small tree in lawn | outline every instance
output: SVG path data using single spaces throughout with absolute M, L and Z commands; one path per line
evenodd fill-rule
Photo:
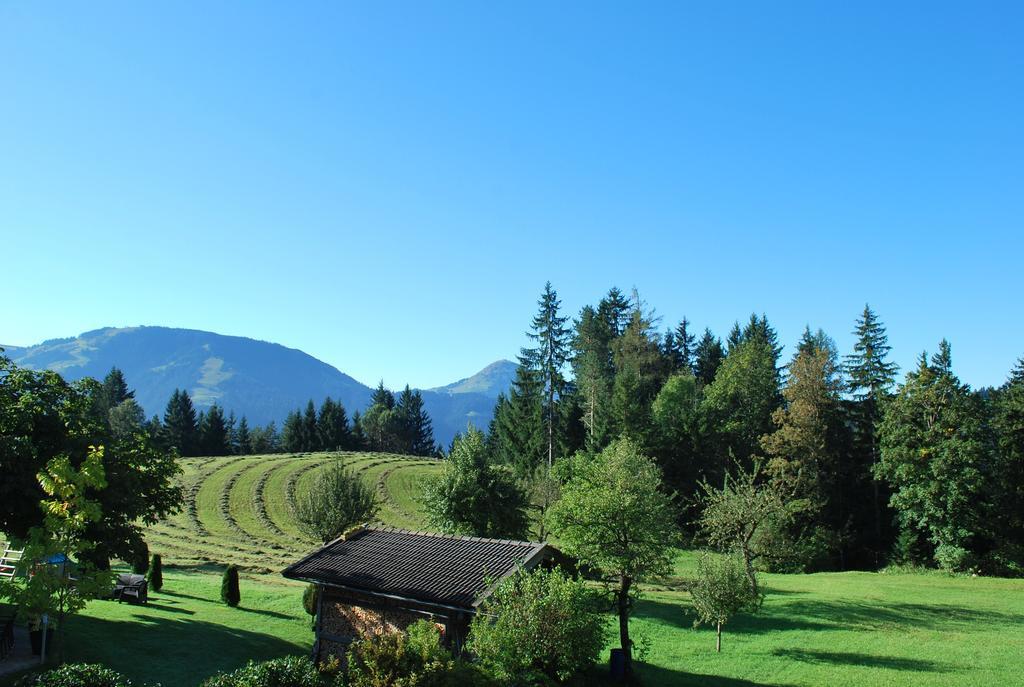
M 153 554 L 150 566 L 150 576 L 149 585 L 156 591 L 160 591 L 163 585 L 162 570 L 162 559 L 160 554 Z
M 663 577 L 671 572 L 673 551 L 678 535 L 672 498 L 663 492 L 660 470 L 651 459 L 641 454 L 636 444 L 622 437 L 594 457 L 578 454 L 571 464 L 571 477 L 563 488 L 561 500 L 554 505 L 550 513 L 552 531 L 559 539 L 565 551 L 601 573 L 618 615 L 620 639 L 626 674 L 632 673 L 632 643 L 629 636 L 629 618 L 638 593 L 636 583 Z
M 296 504 L 296 515 L 302 530 L 319 541 L 328 542 L 338 537 L 353 526 L 371 520 L 377 511 L 376 497 L 372 489 L 340 461 L 331 465 L 324 470 L 308 493 L 299 497 Z
M 763 597 L 752 591 L 743 560 L 735 554 L 720 556 L 706 551 L 699 560 L 696 579 L 689 589 L 693 606 L 697 616 L 694 626 L 704 623 L 716 625 L 716 651 L 720 652 L 722 627 L 731 617 L 744 610 L 755 612 L 759 607 Z
M 229 606 L 233 607 L 237 607 L 240 601 L 240 596 L 238 567 L 232 564 L 227 567 L 222 577 L 221 596 L 222 601 Z
M 722 551 L 735 551 L 741 556 L 751 594 L 757 596 L 759 592 L 754 563 L 770 553 L 773 548 L 783 548 L 785 544 L 785 525 L 789 517 L 786 505 L 777 492 L 768 485 L 757 483 L 758 469 L 749 472 L 739 469 L 737 476 L 728 476 L 723 489 L 716 489 L 705 482 L 701 485 L 703 490 L 701 501 L 703 511 L 698 523 L 703 534 L 712 546 Z

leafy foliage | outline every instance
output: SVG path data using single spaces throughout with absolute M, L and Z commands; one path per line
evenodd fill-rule
M 698 562 L 696 578 L 689 587 L 690 598 L 696 615 L 695 626 L 704 623 L 715 625 L 717 634 L 716 650 L 721 651 L 721 628 L 730 618 L 743 611 L 757 612 L 763 597 L 753 590 L 748 580 L 743 560 L 735 554 L 725 555 L 704 552 Z
M 470 632 L 469 648 L 489 673 L 503 684 L 529 684 L 546 680 L 565 681 L 589 667 L 598 659 L 607 639 L 607 619 L 598 607 L 592 590 L 582 581 L 569 578 L 558 568 L 547 570 L 539 568 L 529 572 L 521 571 L 501 582 L 474 618 Z
M 672 498 L 662 491 L 661 473 L 655 463 L 641 452 L 633 441 L 621 437 L 594 457 L 579 454 L 572 460 L 570 480 L 563 486 L 561 500 L 554 504 L 550 513 L 551 530 L 559 539 L 564 550 L 601 574 L 619 616 L 620 642 L 626 658 L 627 672 L 631 670 L 632 658 L 628 621 L 637 593 L 635 583 L 657 579 L 671 572 L 671 560 L 678 534 Z
M 40 674 L 25 677 L 17 682 L 17 687 L 131 687 L 132 682 L 117 672 L 98 664 L 82 664 L 66 664 Z
M 223 673 L 203 681 L 201 687 L 329 687 L 336 682 L 332 676 L 322 674 L 312 662 L 306 657 L 293 656 L 260 662 L 252 661 L 244 667 L 229 673 Z
M 705 481 L 702 486 L 701 504 L 703 508 L 699 523 L 702 533 L 710 544 L 720 550 L 736 552 L 741 556 L 751 593 L 756 596 L 760 594 L 754 566 L 761 560 L 784 556 L 787 546 L 786 528 L 790 517 L 790 511 L 778 492 L 768 485 L 758 483 L 758 466 L 747 472 L 740 467 L 735 475 L 728 475 L 722 489 L 716 489 Z
M 507 467 L 490 463 L 483 433 L 470 426 L 465 433 L 456 438 L 441 474 L 427 482 L 424 488 L 423 502 L 426 507 L 430 524 L 444 532 L 485 537 L 522 539 L 526 536 L 528 525 L 526 514 L 527 497 Z
M 409 626 L 406 632 L 381 633 L 367 637 L 353 644 L 347 656 L 348 664 L 347 687 L 482 687 L 493 684 L 480 670 L 453 658 L 440 644 L 440 629 L 434 624 L 424 619 Z
M 339 460 L 320 472 L 316 481 L 307 493 L 298 497 L 295 506 L 296 516 L 302 529 L 312 537 L 324 542 L 331 541 L 353 526 L 371 520 L 379 507 L 373 490 Z

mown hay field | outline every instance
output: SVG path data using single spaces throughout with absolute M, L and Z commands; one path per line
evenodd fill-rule
M 340 460 L 377 492 L 380 505 L 378 517 L 381 524 L 412 529 L 422 528 L 424 519 L 422 506 L 417 502 L 424 479 L 441 468 L 436 461 L 392 454 L 336 452 L 324 453 L 187 458 L 182 460 L 183 473 L 180 478 L 185 494 L 185 503 L 181 512 L 147 529 L 146 538 L 152 552 L 161 554 L 165 565 L 180 567 L 220 566 L 234 563 L 253 573 L 275 573 L 318 545 L 300 530 L 294 512 L 296 497 L 311 488 L 320 472 Z

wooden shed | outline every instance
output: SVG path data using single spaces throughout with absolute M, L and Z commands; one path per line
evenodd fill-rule
M 314 659 L 321 660 L 332 654 L 340 657 L 349 643 L 366 634 L 403 630 L 417 620 L 427 618 L 442 627 L 446 643 L 458 652 L 463 645 L 471 618 L 499 581 L 519 569 L 530 569 L 560 556 L 556 550 L 543 543 L 458 536 L 385 528 L 363 527 L 332 542 L 282 571 L 286 578 L 314 583 L 319 589 L 313 652 Z

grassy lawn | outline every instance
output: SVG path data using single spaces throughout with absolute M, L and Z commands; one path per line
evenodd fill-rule
M 826 685 L 830 687 L 887 685 L 1021 685 L 1020 662 L 1024 652 L 1024 581 L 984 578 L 954 578 L 936 573 L 835 573 L 831 574 L 764 576 L 770 591 L 761 614 L 738 618 L 725 627 L 722 654 L 715 654 L 713 629 L 694 629 L 686 609 L 687 595 L 668 586 L 650 589 L 640 603 L 632 627 L 637 638 L 649 643 L 650 651 L 638 674 L 646 685 Z M 69 624 L 68 660 L 104 662 L 139 682 L 162 682 L 164 686 L 193 687 L 216 671 L 233 669 L 249 661 L 308 652 L 312 638 L 309 621 L 301 606 L 302 587 L 275 576 L 244 577 L 241 608 L 230 609 L 219 602 L 219 575 L 213 571 L 167 571 L 165 590 L 152 596 L 148 607 L 96 601 Z M 680 579 L 692 570 L 693 556 L 683 552 L 676 569 Z M 596 670 L 592 683 L 599 684 L 604 670 Z

